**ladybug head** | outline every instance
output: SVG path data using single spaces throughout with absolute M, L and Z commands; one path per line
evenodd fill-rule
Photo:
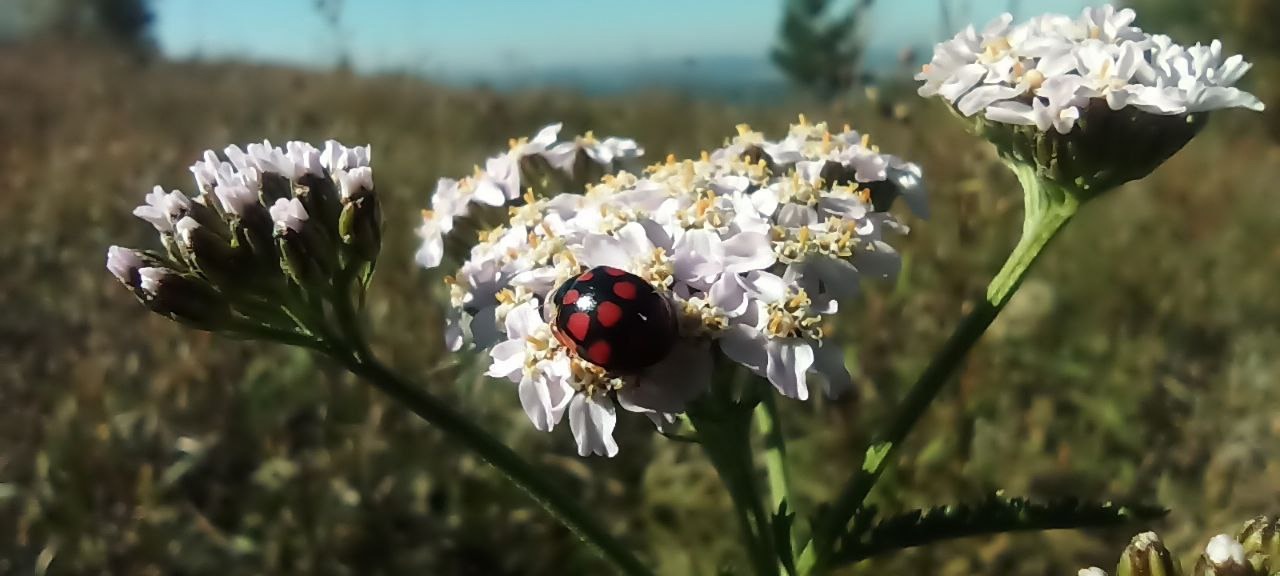
M 678 326 L 674 307 L 666 296 L 640 277 L 614 267 L 600 266 L 591 269 L 565 282 L 553 292 L 547 303 L 552 329 L 557 339 L 580 358 L 615 374 L 633 374 L 657 363 L 668 355 L 678 336 Z

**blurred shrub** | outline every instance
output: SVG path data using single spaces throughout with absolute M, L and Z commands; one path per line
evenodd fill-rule
M 829 100 L 842 94 L 859 83 L 858 74 L 862 59 L 865 40 L 859 31 L 863 20 L 872 5 L 872 0 L 853 0 L 853 4 L 837 12 L 839 5 L 828 0 L 786 0 L 777 41 L 771 55 L 774 62 L 792 82 L 822 99 Z
M 149 0 L 8 0 L 0 13 L 7 21 L 4 34 L 12 38 L 38 36 L 98 38 L 133 49 L 147 49 L 151 47 L 150 29 L 154 19 Z

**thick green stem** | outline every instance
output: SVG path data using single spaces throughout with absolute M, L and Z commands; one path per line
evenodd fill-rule
M 776 512 L 780 510 L 784 502 L 789 510 L 795 511 L 795 503 L 791 489 L 791 480 L 787 461 L 786 444 L 776 403 L 772 394 L 764 394 L 760 403 L 755 409 L 755 423 L 764 443 L 764 455 L 772 510 Z
M 750 445 L 750 409 L 723 398 L 706 398 L 688 411 L 687 415 L 697 432 L 698 440 L 733 500 L 748 555 L 757 576 L 776 576 L 779 572 L 779 563 L 772 537 L 769 514 L 765 510 L 758 486 L 754 460 Z
M 861 467 L 845 484 L 841 492 L 815 528 L 813 542 L 800 554 L 799 565 L 802 572 L 823 572 L 829 569 L 841 537 L 846 533 L 849 522 L 864 503 L 870 492 L 893 459 L 894 454 L 967 355 L 1015 292 L 1042 251 L 1078 210 L 1078 201 L 1061 188 L 1036 176 L 1034 168 L 1010 163 L 1024 189 L 1026 211 L 1022 237 L 1000 271 L 989 284 L 985 299 L 975 305 L 958 326 L 909 391 L 891 418 L 889 426 L 877 436 L 866 450 Z
M 592 545 L 623 574 L 638 576 L 651 574 L 629 548 L 609 533 L 572 495 L 565 493 L 545 470 L 537 469 L 466 417 L 419 387 L 407 381 L 372 357 L 338 356 L 339 360 L 352 372 L 383 392 L 400 404 L 496 468 L 584 541 Z

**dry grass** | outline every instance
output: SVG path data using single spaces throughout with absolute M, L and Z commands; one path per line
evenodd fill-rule
M 189 188 L 185 167 L 205 148 L 268 138 L 335 138 L 372 145 L 390 231 L 370 307 L 380 351 L 406 373 L 425 375 L 444 358 L 439 343 L 439 277 L 414 269 L 412 226 L 437 177 L 466 172 L 508 139 L 558 119 L 570 129 L 635 136 L 656 156 L 715 146 L 742 120 L 776 132 L 806 106 L 811 117 L 868 128 L 884 147 L 919 161 L 931 177 L 935 215 L 899 244 L 910 259 L 896 286 L 872 286 L 841 327 L 856 369 L 862 401 L 784 405 L 805 505 L 825 495 L 853 468 L 865 436 L 957 319 L 1014 241 L 1019 219 L 1013 181 L 952 120 L 928 107 L 920 109 L 909 126 L 877 118 L 864 110 L 817 109 L 806 105 L 738 109 L 659 94 L 596 101 L 546 92 L 509 96 L 432 87 L 414 79 L 306 73 L 263 66 L 157 63 L 147 67 L 97 48 L 46 45 L 0 48 L 0 574 L 510 574 L 596 573 L 602 569 L 570 536 L 470 457 L 335 368 L 292 349 L 234 342 L 174 326 L 144 313 L 103 269 L 105 246 L 154 242 L 148 226 L 128 215 L 152 183 Z M 889 507 L 937 504 L 997 489 L 1039 495 L 1156 499 L 1176 510 L 1160 528 L 1187 551 L 1191 544 L 1260 512 L 1276 512 L 1280 499 L 1280 302 L 1274 296 L 1280 267 L 1280 211 L 1274 209 L 1280 155 L 1244 113 L 1228 115 L 1146 182 L 1134 184 L 1088 207 L 928 419 L 877 498 Z M 423 378 L 531 458 L 551 468 L 666 574 L 707 574 L 738 559 L 727 503 L 701 456 L 650 433 L 643 419 L 627 419 L 622 457 L 610 461 L 577 459 L 565 431 L 544 435 L 531 431 L 505 384 L 483 381 L 469 364 Z M 966 541 L 930 551 L 909 552 L 865 568 L 867 572 L 1065 574 L 1086 563 L 1109 563 L 1129 535 L 1143 526 L 1108 534 L 1057 533 Z

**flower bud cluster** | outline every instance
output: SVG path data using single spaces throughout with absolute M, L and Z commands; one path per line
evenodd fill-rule
M 288 142 L 283 149 L 265 143 L 226 147 L 222 157 L 209 150 L 190 168 L 199 191 L 193 196 L 156 187 L 133 213 L 153 226 L 159 234 L 164 252 L 144 252 L 112 245 L 108 251 L 107 268 L 151 310 L 205 330 L 236 330 L 253 325 L 296 327 L 295 321 L 281 311 L 281 305 L 315 303 L 334 298 L 353 287 L 364 288 L 380 247 L 380 211 L 374 190 L 369 146 L 349 148 L 330 140 L 322 150 L 303 142 Z

